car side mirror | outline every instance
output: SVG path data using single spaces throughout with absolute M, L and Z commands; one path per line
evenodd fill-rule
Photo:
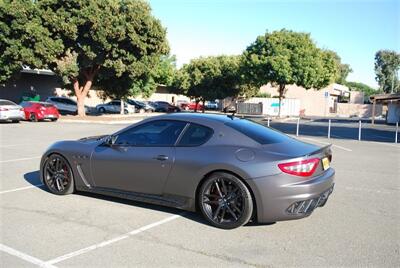
M 115 143 L 118 137 L 117 135 L 111 135 L 107 137 L 105 141 L 105 144 L 109 146 L 113 146 Z

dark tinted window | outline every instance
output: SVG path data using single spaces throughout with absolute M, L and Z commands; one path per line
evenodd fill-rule
M 70 99 L 64 99 L 64 103 L 72 105 L 76 105 L 76 102 Z
M 19 105 L 25 108 L 26 107 L 30 107 L 31 105 L 31 103 L 29 102 L 24 101 L 19 104 Z
M 146 123 L 130 129 L 124 132 L 119 134 L 115 143 L 121 145 L 144 146 L 173 146 L 186 124 L 185 122 L 168 120 L 160 120 Z
M 262 125 L 249 120 L 243 119 L 236 119 L 238 120 L 233 120 L 224 124 L 238 131 L 256 141 L 261 144 L 270 144 L 283 142 L 291 138 L 284 134 L 266 127 Z
M 187 129 L 179 142 L 178 146 L 198 146 L 202 144 L 203 144 L 209 140 L 213 133 L 213 130 L 207 127 L 191 123 L 191 125 Z

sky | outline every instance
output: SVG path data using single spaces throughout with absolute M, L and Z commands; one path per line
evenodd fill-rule
M 281 1 L 257 0 L 149 0 L 153 15 L 158 18 L 166 29 L 172 55 L 176 55 L 178 67 L 194 58 L 202 56 L 240 54 L 255 40 L 257 36 L 283 28 L 301 32 L 308 32 L 319 47 L 336 51 L 344 63 L 350 64 L 353 71 L 348 77 L 348 81 L 362 82 L 375 88 L 378 87 L 375 77 L 374 68 L 374 57 L 376 52 L 381 49 L 387 49 L 400 51 L 400 0 L 335 0 L 285 0 Z

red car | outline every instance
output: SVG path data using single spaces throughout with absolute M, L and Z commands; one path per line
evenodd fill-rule
M 34 122 L 38 122 L 36 121 L 48 119 L 52 121 L 57 121 L 57 120 L 60 116 L 58 109 L 52 104 L 44 102 L 25 101 L 20 104 L 23 108 L 25 115 L 25 119 Z
M 192 103 L 185 103 L 181 104 L 182 109 L 187 110 L 185 111 L 190 110 L 195 110 L 196 107 L 196 103 L 194 102 L 190 102 Z M 197 103 L 197 108 L 196 110 L 201 111 L 199 110 L 203 110 L 203 105 L 199 103 Z

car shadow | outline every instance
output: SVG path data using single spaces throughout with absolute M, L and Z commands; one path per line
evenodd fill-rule
M 111 202 L 121 204 L 152 210 L 173 214 L 180 215 L 185 218 L 205 225 L 212 226 L 204 218 L 200 212 L 183 211 L 183 210 L 163 206 L 125 199 L 97 194 L 95 193 L 78 191 L 73 194 L 87 197 L 99 199 L 103 201 Z M 50 194 L 52 193 L 41 183 L 40 179 L 40 175 L 39 171 L 32 171 L 24 174 L 24 179 L 29 183 L 34 186 L 35 186 Z M 255 221 L 252 221 L 245 225 L 245 227 L 258 226 L 265 226 L 275 224 L 273 223 L 259 223 Z

